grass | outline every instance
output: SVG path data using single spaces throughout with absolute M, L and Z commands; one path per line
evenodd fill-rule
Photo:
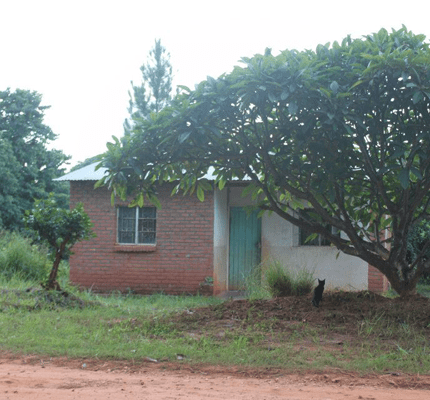
M 291 295 L 301 296 L 309 294 L 313 289 L 315 280 L 314 276 L 314 272 L 304 268 L 299 269 L 295 268 L 290 268 L 281 264 L 278 260 L 268 260 L 255 268 L 250 275 L 245 281 L 244 285 L 244 289 L 247 294 L 249 299 L 253 300 L 258 299 L 266 299 L 274 297 L 293 296 Z
M 417 293 L 418 293 L 426 297 L 429 297 L 430 299 L 430 284 L 419 283 L 418 285 L 417 283 Z
M 426 283 L 418 283 L 416 287 L 416 292 L 421 295 L 430 298 L 430 282 Z M 383 295 L 389 298 L 395 298 L 399 296 L 397 292 L 393 289 L 391 288 Z
M 167 296 L 160 294 L 146 297 L 126 296 L 115 294 L 108 297 L 97 296 L 87 292 L 79 294 L 79 302 L 73 294 L 67 298 L 53 293 L 53 298 L 47 300 L 45 292 L 40 290 L 28 291 L 20 290 L 27 285 L 13 282 L 11 286 L 0 291 L 0 346 L 5 349 L 33 353 L 48 354 L 52 356 L 66 355 L 72 357 L 100 357 L 124 359 L 143 357 L 164 358 L 184 349 L 179 345 L 183 340 L 178 340 L 175 328 L 168 320 L 168 316 L 193 307 L 219 303 L 220 299 L 185 296 Z M 168 346 L 162 346 L 158 339 L 167 340 Z
M 262 368 L 281 368 L 287 370 L 324 370 L 328 368 L 338 368 L 364 372 L 393 371 L 426 374 L 430 369 L 429 327 L 421 330 L 408 320 L 398 322 L 387 313 L 369 312 L 364 319 L 353 323 L 353 332 L 344 323 L 334 322 L 328 312 L 324 323 L 316 323 L 303 317 L 287 320 L 269 314 L 261 308 L 268 301 L 254 300 L 243 302 L 223 302 L 219 299 L 210 297 L 170 296 L 159 294 L 144 297 L 115 294 L 105 297 L 86 292 L 80 293 L 70 287 L 66 289 L 72 294 L 66 298 L 58 295 L 47 296 L 45 292 L 37 290 L 24 291 L 35 283 L 16 280 L 0 283 L 0 348 L 10 351 L 54 357 L 59 356 L 107 359 L 142 360 L 147 357 L 161 361 L 183 362 L 176 359 L 178 354 L 185 355 L 186 363 L 203 363 Z M 311 309 L 316 319 L 325 311 Z M 246 305 L 247 311 L 240 314 L 240 308 Z M 282 302 L 285 313 L 287 308 Z M 292 313 L 295 306 L 291 303 Z
M 344 292 L 326 294 L 321 309 L 311 308 L 309 294 L 315 285 L 313 273 L 303 269 L 295 273 L 278 262 L 268 262 L 258 267 L 246 282 L 247 302 L 226 302 L 214 297 L 169 296 L 158 294 L 144 297 L 114 293 L 109 296 L 98 296 L 90 292 L 80 292 L 67 284 L 68 268 L 66 262 L 62 265 L 58 280 L 69 295 L 41 290 L 39 283 L 50 266 L 47 251 L 41 247 L 29 249 L 30 243 L 24 237 L 0 234 L 0 348 L 14 352 L 54 357 L 59 356 L 137 361 L 149 358 L 161 361 L 184 362 L 178 360 L 178 354 L 184 355 L 187 363 L 201 363 L 261 368 L 278 368 L 286 370 L 323 370 L 330 368 L 368 372 L 394 371 L 425 374 L 430 372 L 430 320 L 415 318 L 416 315 L 430 315 L 428 303 L 406 306 L 393 299 L 380 299 L 373 303 L 374 297 L 367 292 L 360 296 Z M 416 288 L 422 295 L 430 297 L 430 285 L 421 284 Z M 395 293 L 389 293 L 389 297 L 395 298 Z
M 52 263 L 49 258 L 48 250 L 42 246 L 33 245 L 30 239 L 13 232 L 0 231 L 0 269 L 2 277 L 9 279 L 19 277 L 23 280 L 42 280 L 47 274 Z

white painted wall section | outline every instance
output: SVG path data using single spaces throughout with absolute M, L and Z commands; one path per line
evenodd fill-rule
M 358 258 L 340 253 L 334 246 L 299 246 L 299 228 L 286 221 L 273 212 L 271 215 L 267 214 L 263 215 L 262 228 L 262 260 L 268 262 L 271 260 L 278 260 L 285 266 L 293 270 L 303 268 L 314 272 L 315 278 L 326 279 L 326 288 L 350 290 L 360 290 L 367 289 L 368 283 L 368 268 L 367 263 Z
M 215 294 L 228 290 L 228 254 L 229 232 L 228 194 L 228 189 L 221 190 L 215 190 L 214 195 L 214 272 Z

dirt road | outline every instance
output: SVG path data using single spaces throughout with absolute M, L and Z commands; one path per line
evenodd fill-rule
M 121 362 L 107 362 L 91 360 L 45 359 L 34 357 L 24 357 L 2 356 L 0 360 L 0 400 L 16 399 L 47 400 L 75 399 L 79 400 L 166 399 L 245 399 L 272 400 L 279 399 L 300 400 L 304 399 L 321 400 L 369 399 L 382 400 L 426 400 L 430 398 L 430 376 L 389 375 L 360 377 L 354 374 L 337 371 L 321 374 L 287 374 L 274 371 L 262 373 L 257 371 L 245 371 L 191 367 L 183 365 L 179 370 L 177 365 L 164 365 L 148 363 L 137 364 Z

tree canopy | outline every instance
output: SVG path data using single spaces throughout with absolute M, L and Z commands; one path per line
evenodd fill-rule
M 54 182 L 53 179 L 62 175 L 64 171 L 61 166 L 69 158 L 61 151 L 47 148 L 48 144 L 57 137 L 48 126 L 43 123 L 44 113 L 48 106 L 41 106 L 41 95 L 36 92 L 18 89 L 13 92 L 8 89 L 0 92 L 0 228 L 13 229 L 22 227 L 22 220 L 24 211 L 31 208 L 35 198 L 46 198 L 49 192 L 55 192 L 60 205 L 66 206 L 68 202 L 68 188 L 61 182 Z
M 210 166 L 214 168 L 215 183 L 221 190 L 232 177 L 251 179 L 246 190 L 256 198 L 261 209 L 274 211 L 284 219 L 306 230 L 323 236 L 344 253 L 359 257 L 384 273 L 395 290 L 402 295 L 413 293 L 420 275 L 430 270 L 430 262 L 425 255 L 430 242 L 408 262 L 407 238 L 412 227 L 424 219 L 429 219 L 430 185 L 430 51 L 424 35 L 416 35 L 404 28 L 390 32 L 384 29 L 359 39 L 346 38 L 340 43 L 320 45 L 313 51 L 285 50 L 275 57 L 269 53 L 241 59 L 244 65 L 216 79 L 209 77 L 193 90 L 183 87 L 181 93 L 153 120 L 142 121 L 134 127 L 133 134 L 110 142 L 102 163 L 110 173 L 100 184 L 109 184 L 117 195 L 124 197 L 133 192 L 138 203 L 143 203 L 144 195 L 155 196 L 157 183 L 177 180 L 177 189 L 196 191 L 200 199 L 211 184 L 202 178 Z M 303 208 L 312 208 L 305 216 L 297 211 Z
M 151 113 L 157 113 L 167 106 L 171 100 L 172 84 L 172 67 L 170 61 L 170 55 L 162 45 L 160 39 L 155 40 L 154 46 L 150 51 L 147 62 L 140 67 L 142 75 L 142 82 L 138 87 L 131 81 L 132 92 L 129 91 L 129 112 L 132 119 L 148 119 Z

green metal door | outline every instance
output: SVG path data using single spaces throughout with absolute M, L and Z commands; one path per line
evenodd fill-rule
M 252 269 L 260 263 L 261 257 L 261 219 L 257 218 L 258 210 L 248 214 L 242 207 L 230 207 L 230 229 L 229 252 L 229 290 L 240 290 L 243 286 L 244 280 L 251 273 Z

